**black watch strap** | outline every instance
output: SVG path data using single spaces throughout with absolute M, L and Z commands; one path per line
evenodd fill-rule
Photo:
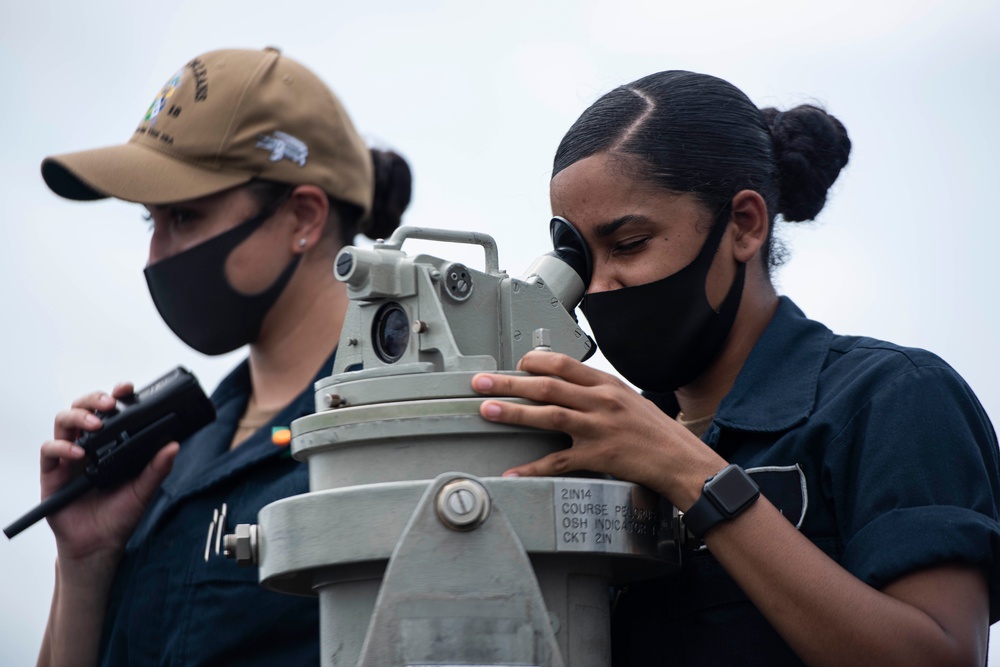
M 700 497 L 683 516 L 684 524 L 688 531 L 701 540 L 712 527 L 721 522 L 734 518 L 747 509 L 760 496 L 759 487 L 743 469 L 736 465 L 729 465 L 717 474 L 707 479 Z

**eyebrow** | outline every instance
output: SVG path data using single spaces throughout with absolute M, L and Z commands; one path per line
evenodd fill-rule
M 597 225 L 594 229 L 595 235 L 599 238 L 605 238 L 610 236 L 616 231 L 626 224 L 632 224 L 645 223 L 649 221 L 648 217 L 642 215 L 630 214 L 615 219 L 611 221 Z

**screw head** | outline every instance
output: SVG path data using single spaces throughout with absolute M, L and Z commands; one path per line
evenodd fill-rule
M 472 492 L 465 488 L 459 488 L 450 493 L 447 498 L 447 502 L 452 514 L 459 516 L 467 516 L 473 512 L 476 501 L 475 497 Z
M 436 510 L 439 520 L 448 528 L 458 531 L 464 531 L 473 530 L 484 522 L 489 515 L 491 503 L 488 491 L 479 483 L 473 480 L 461 478 L 447 483 L 441 489 L 436 500 Z
M 354 256 L 349 252 L 343 252 L 336 258 L 336 271 L 338 276 L 343 277 L 347 276 L 353 268 L 354 264 Z

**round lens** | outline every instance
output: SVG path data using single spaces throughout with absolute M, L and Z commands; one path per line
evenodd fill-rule
M 373 338 L 377 356 L 385 363 L 394 363 L 402 357 L 407 347 L 410 334 L 410 326 L 408 317 L 404 309 L 398 303 L 390 302 L 382 306 L 376 314 L 373 324 Z

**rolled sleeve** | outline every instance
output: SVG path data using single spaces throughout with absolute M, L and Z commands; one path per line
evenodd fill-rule
M 1000 534 L 995 521 L 974 510 L 948 506 L 930 506 L 894 510 L 873 520 L 852 537 L 843 554 L 841 563 L 845 568 L 867 583 L 879 588 L 889 583 L 901 575 L 935 563 L 956 562 L 978 565 L 990 570 L 997 561 L 1000 547 Z
M 830 459 L 831 490 L 843 543 L 842 566 L 877 589 L 907 573 L 945 563 L 965 563 L 981 567 L 989 574 L 991 623 L 1000 617 L 1000 519 L 996 436 L 981 406 L 964 381 L 944 362 L 931 366 L 913 366 L 886 377 L 887 368 L 872 368 L 871 374 L 881 374 L 881 387 L 855 415 L 833 443 Z

